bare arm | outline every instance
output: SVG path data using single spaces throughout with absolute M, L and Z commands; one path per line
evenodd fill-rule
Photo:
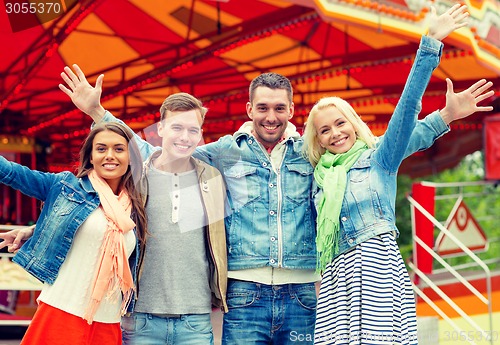
M 96 123 L 100 122 L 104 116 L 105 110 L 100 103 L 100 98 L 101 98 L 104 75 L 102 74 L 97 78 L 95 87 L 91 86 L 83 72 L 78 65 L 74 64 L 73 66 L 74 72 L 70 67 L 66 66 L 61 74 L 62 79 L 65 81 L 68 87 L 62 84 L 59 84 L 59 88 L 66 94 L 67 94 L 78 109 L 91 117 L 94 121 Z

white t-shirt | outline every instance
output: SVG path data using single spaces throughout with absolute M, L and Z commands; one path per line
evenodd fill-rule
M 51 306 L 77 316 L 83 317 L 90 300 L 91 286 L 104 237 L 107 222 L 101 207 L 94 210 L 77 231 L 71 247 L 65 260 L 53 285 L 45 284 L 37 301 L 43 302 Z M 121 321 L 120 310 L 122 299 L 122 293 L 118 290 L 113 296 L 103 298 L 92 321 L 107 323 L 116 323 Z M 136 237 L 134 231 L 130 231 L 125 234 L 125 248 L 129 257 L 136 246 Z

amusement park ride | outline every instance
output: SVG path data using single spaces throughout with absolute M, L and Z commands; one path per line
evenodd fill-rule
M 19 22 L 19 16 L 9 15 L 0 1 L 0 39 L 3 45 L 0 61 L 0 155 L 33 168 L 56 173 L 63 170 L 74 170 L 79 145 L 89 131 L 91 120 L 76 109 L 57 86 L 64 66 L 79 63 L 93 84 L 98 75 L 105 74 L 102 98 L 104 106 L 145 136 L 159 119 L 158 109 L 166 95 L 181 91 L 194 93 L 210 108 L 203 129 L 206 143 L 236 131 L 247 118 L 245 111 L 250 81 L 261 72 L 272 71 L 288 76 L 294 88 L 295 114 L 291 121 L 301 131 L 309 110 L 322 95 L 336 95 L 349 101 L 377 135 L 383 134 L 401 92 L 429 12 L 427 0 L 191 0 L 154 1 L 132 0 L 62 0 L 59 14 L 37 22 Z M 499 209 L 476 210 L 470 206 L 476 198 L 499 199 L 500 166 L 500 0 L 465 0 L 470 12 L 470 25 L 457 31 L 446 40 L 441 63 L 434 73 L 422 102 L 422 116 L 444 106 L 445 78 L 451 77 L 458 91 L 481 77 L 493 81 L 496 95 L 484 102 L 496 108 L 491 114 L 476 116 L 452 124 L 451 132 L 434 144 L 432 148 L 405 160 L 400 172 L 413 178 L 425 176 L 453 167 L 467 154 L 483 149 L 485 161 L 485 179 L 479 182 L 458 181 L 450 184 L 416 182 L 408 198 L 413 224 L 413 257 L 408 263 L 416 293 L 420 344 L 500 344 L 500 259 L 481 260 L 481 254 L 500 246 L 500 238 L 490 235 L 485 224 L 498 223 Z M 0 327 L 29 325 L 41 284 L 12 263 L 8 253 L 2 252 L 0 260 Z M 39 213 L 39 203 L 0 185 L 0 221 L 3 231 L 35 222 Z M 449 207 L 448 219 L 436 219 L 436 209 Z M 449 6 L 450 1 L 436 0 L 431 2 L 439 11 Z M 450 264 L 456 257 L 462 258 L 459 265 Z

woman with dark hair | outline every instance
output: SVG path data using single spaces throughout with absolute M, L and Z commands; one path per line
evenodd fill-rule
M 143 205 L 143 198 L 135 186 L 140 180 L 142 161 L 131 132 L 119 123 L 104 123 L 94 127 L 82 145 L 77 176 L 67 171 L 56 174 L 33 170 L 0 157 L 0 182 L 43 202 L 43 207 L 35 228 L 25 231 L 16 241 L 27 239 L 12 260 L 43 282 L 44 286 L 37 301 L 39 305 L 21 344 L 89 344 L 121 344 L 120 320 L 135 289 L 133 272 L 139 256 L 139 246 L 144 242 L 146 230 L 146 218 Z M 9 251 L 16 251 L 14 234 L 0 234 L 4 240 L 0 247 L 9 247 Z

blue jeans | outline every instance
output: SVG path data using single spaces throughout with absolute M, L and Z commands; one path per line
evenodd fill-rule
M 314 283 L 274 285 L 267 285 L 230 279 L 228 283 L 227 300 L 229 312 L 224 314 L 223 322 L 222 345 L 244 344 L 273 344 L 280 345 L 313 344 L 317 297 Z
M 132 313 L 131 315 L 122 317 L 121 325 L 122 329 L 122 337 L 124 345 L 175 345 L 179 344 L 206 345 L 213 345 L 214 340 L 210 314 L 193 314 L 183 315 L 179 317 L 161 317 L 146 313 Z

